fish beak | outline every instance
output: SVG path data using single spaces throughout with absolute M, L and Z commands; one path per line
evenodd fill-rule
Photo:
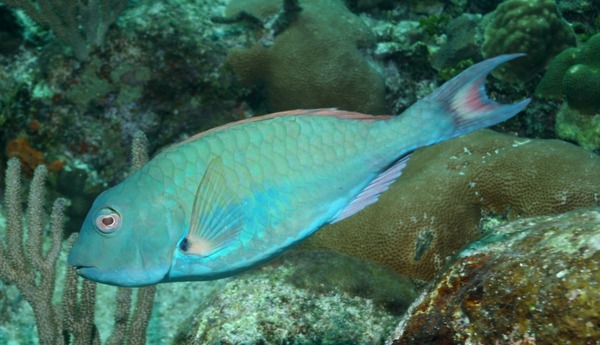
M 137 287 L 153 285 L 159 282 L 161 280 L 151 279 L 154 277 L 139 277 L 135 275 L 131 275 L 130 273 L 125 271 L 117 272 L 104 272 L 97 268 L 92 266 L 76 266 L 75 268 L 78 275 L 86 279 L 105 284 L 123 287 Z

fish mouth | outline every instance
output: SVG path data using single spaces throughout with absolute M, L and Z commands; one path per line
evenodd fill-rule
M 164 276 L 158 277 L 148 275 L 146 271 L 142 274 L 137 274 L 133 272 L 125 270 L 107 270 L 109 271 L 102 270 L 95 266 L 74 266 L 76 273 L 83 278 L 104 284 L 122 287 L 140 287 L 152 285 L 160 282 Z
M 94 279 L 90 277 L 93 276 L 93 272 L 96 271 L 97 273 L 98 269 L 94 266 L 75 266 L 74 268 L 76 272 L 79 276 L 84 277 L 84 278 L 94 280 Z
M 94 266 L 75 266 L 75 271 L 80 277 L 100 283 L 112 285 L 119 285 L 111 277 L 101 270 Z

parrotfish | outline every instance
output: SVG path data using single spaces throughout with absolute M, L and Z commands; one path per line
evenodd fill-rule
M 322 227 L 349 217 L 377 201 L 378 197 L 399 177 L 410 153 L 416 149 L 456 137 L 477 129 L 493 125 L 512 117 L 527 106 L 529 98 L 513 104 L 500 104 L 488 98 L 484 86 L 485 78 L 496 66 L 524 54 L 497 56 L 472 66 L 397 116 L 374 116 L 333 109 L 295 110 L 247 119 L 209 130 L 164 150 L 128 178 L 98 196 L 87 216 L 68 258 L 69 265 L 74 266 L 80 276 L 102 283 L 132 287 L 167 282 L 217 279 L 230 276 L 268 261 L 309 236 Z

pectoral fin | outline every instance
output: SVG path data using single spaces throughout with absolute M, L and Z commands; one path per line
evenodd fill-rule
M 182 253 L 204 257 L 211 255 L 227 247 L 238 239 L 243 223 L 244 210 L 240 204 L 238 197 L 227 184 L 224 175 L 226 171 L 221 158 L 218 156 L 209 162 L 205 173 L 196 191 L 190 223 L 190 228 L 185 238 L 180 241 L 179 247 Z

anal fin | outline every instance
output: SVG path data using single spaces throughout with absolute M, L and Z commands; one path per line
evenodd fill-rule
M 410 154 L 403 157 L 378 176 L 365 187 L 345 208 L 341 210 L 331 222 L 331 224 L 338 222 L 351 216 L 357 213 L 366 207 L 376 202 L 381 194 L 388 189 L 391 184 L 400 176 L 410 157 Z

